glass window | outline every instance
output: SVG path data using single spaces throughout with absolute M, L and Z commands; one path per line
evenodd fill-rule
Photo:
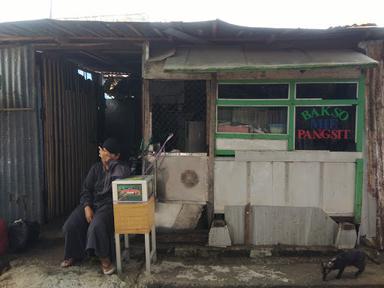
M 287 134 L 287 107 L 218 107 L 218 115 L 217 132 L 234 133 L 257 133 L 262 134 L 266 133 L 279 134 Z
M 289 85 L 287 84 L 220 84 L 218 88 L 218 97 L 221 99 L 288 99 Z
M 296 107 L 295 150 L 319 150 L 342 151 L 356 151 L 355 133 L 356 105 L 351 106 L 316 106 Z
M 296 98 L 299 99 L 357 99 L 357 83 L 303 83 L 301 84 L 296 84 Z

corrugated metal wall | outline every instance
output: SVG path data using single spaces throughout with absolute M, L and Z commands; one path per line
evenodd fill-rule
M 366 152 L 367 158 L 368 192 L 372 194 L 377 200 L 377 212 L 376 225 L 377 243 L 380 249 L 384 249 L 384 41 L 374 41 L 366 43 L 367 55 L 379 62 L 379 67 L 368 70 L 367 76 L 366 125 L 366 137 L 367 141 Z
M 44 109 L 45 113 L 44 130 L 45 163 L 46 171 L 45 186 L 46 184 L 47 215 L 48 219 L 66 214 L 72 210 L 79 202 L 79 195 L 82 182 L 92 163 L 97 160 L 97 104 L 100 91 L 97 84 L 97 79 L 86 80 L 77 73 L 77 66 L 57 58 L 42 57 L 42 85 Z
M 35 60 L 33 51 L 30 47 L 0 48 L 0 217 L 10 221 L 23 217 L 33 220 L 42 221 L 42 216 L 41 153 L 39 137 L 39 104 L 35 87 Z

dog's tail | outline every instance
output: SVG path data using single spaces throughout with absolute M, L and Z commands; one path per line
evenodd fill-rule
M 378 265 L 382 264 L 381 263 L 375 259 L 371 257 L 371 256 L 366 253 L 365 253 L 367 258 L 374 263 Z

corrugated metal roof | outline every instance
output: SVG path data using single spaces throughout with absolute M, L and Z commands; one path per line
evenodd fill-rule
M 259 50 L 243 47 L 207 47 L 203 48 L 197 47 L 181 48 L 177 50 L 175 54 L 167 59 L 164 66 L 164 71 L 201 72 L 234 71 L 257 70 L 296 69 L 306 69 L 327 68 L 357 66 L 364 66 L 377 65 L 376 61 L 361 53 L 351 50 Z
M 0 148 L 0 217 L 10 221 L 23 217 L 32 220 L 42 220 L 41 161 L 41 148 L 39 138 L 38 107 L 34 82 L 35 77 L 34 64 L 35 59 L 32 49 L 25 47 L 0 49 Z
M 39 20 L 0 23 L 0 41 L 24 41 L 64 43 L 81 39 L 89 41 L 100 40 L 121 40 L 126 39 L 141 41 L 149 40 L 154 41 L 158 40 L 165 41 L 178 41 L 197 44 L 204 40 L 214 42 L 239 41 L 265 43 L 269 44 L 278 42 L 307 40 L 336 40 L 341 42 L 360 41 L 371 39 L 384 39 L 384 28 L 372 27 L 348 27 L 328 29 L 298 29 L 264 28 L 247 27 L 230 24 L 219 20 L 196 22 L 116 22 L 82 21 L 43 19 Z
M 34 43 L 37 50 L 62 56 L 86 69 L 97 71 L 112 71 L 141 74 L 142 60 L 142 43 L 150 41 L 150 57 L 154 57 L 163 51 L 182 46 L 199 46 L 252 45 L 259 49 L 278 49 L 282 50 L 291 49 L 357 49 L 359 42 L 367 40 L 384 39 L 384 28 L 372 27 L 347 27 L 328 29 L 291 29 L 246 27 L 234 25 L 218 20 L 198 22 L 115 22 L 64 20 L 44 19 L 40 20 L 0 23 L 0 46 Z

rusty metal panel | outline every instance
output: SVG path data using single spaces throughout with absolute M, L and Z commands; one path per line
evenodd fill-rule
M 0 50 L 0 217 L 10 221 L 20 218 L 41 221 L 42 217 L 41 155 L 39 135 L 39 106 L 35 86 L 35 61 L 33 50 L 29 47 L 4 48 Z
M 45 185 L 47 193 L 47 218 L 49 219 L 69 213 L 79 202 L 79 196 L 82 182 L 90 167 L 97 158 L 97 118 L 98 96 L 101 91 L 98 87 L 98 82 L 93 73 L 94 80 L 86 80 L 78 74 L 78 68 L 73 64 L 58 58 L 42 56 L 42 86 L 44 109 L 44 147 L 45 175 Z
M 366 135 L 365 139 L 367 139 L 366 145 L 367 165 L 367 189 L 377 200 L 376 231 L 377 244 L 379 249 L 384 249 L 384 119 L 384 45 L 384 41 L 375 41 L 365 43 L 366 50 L 368 56 L 378 61 L 379 63 L 378 67 L 367 71 L 366 93 Z

